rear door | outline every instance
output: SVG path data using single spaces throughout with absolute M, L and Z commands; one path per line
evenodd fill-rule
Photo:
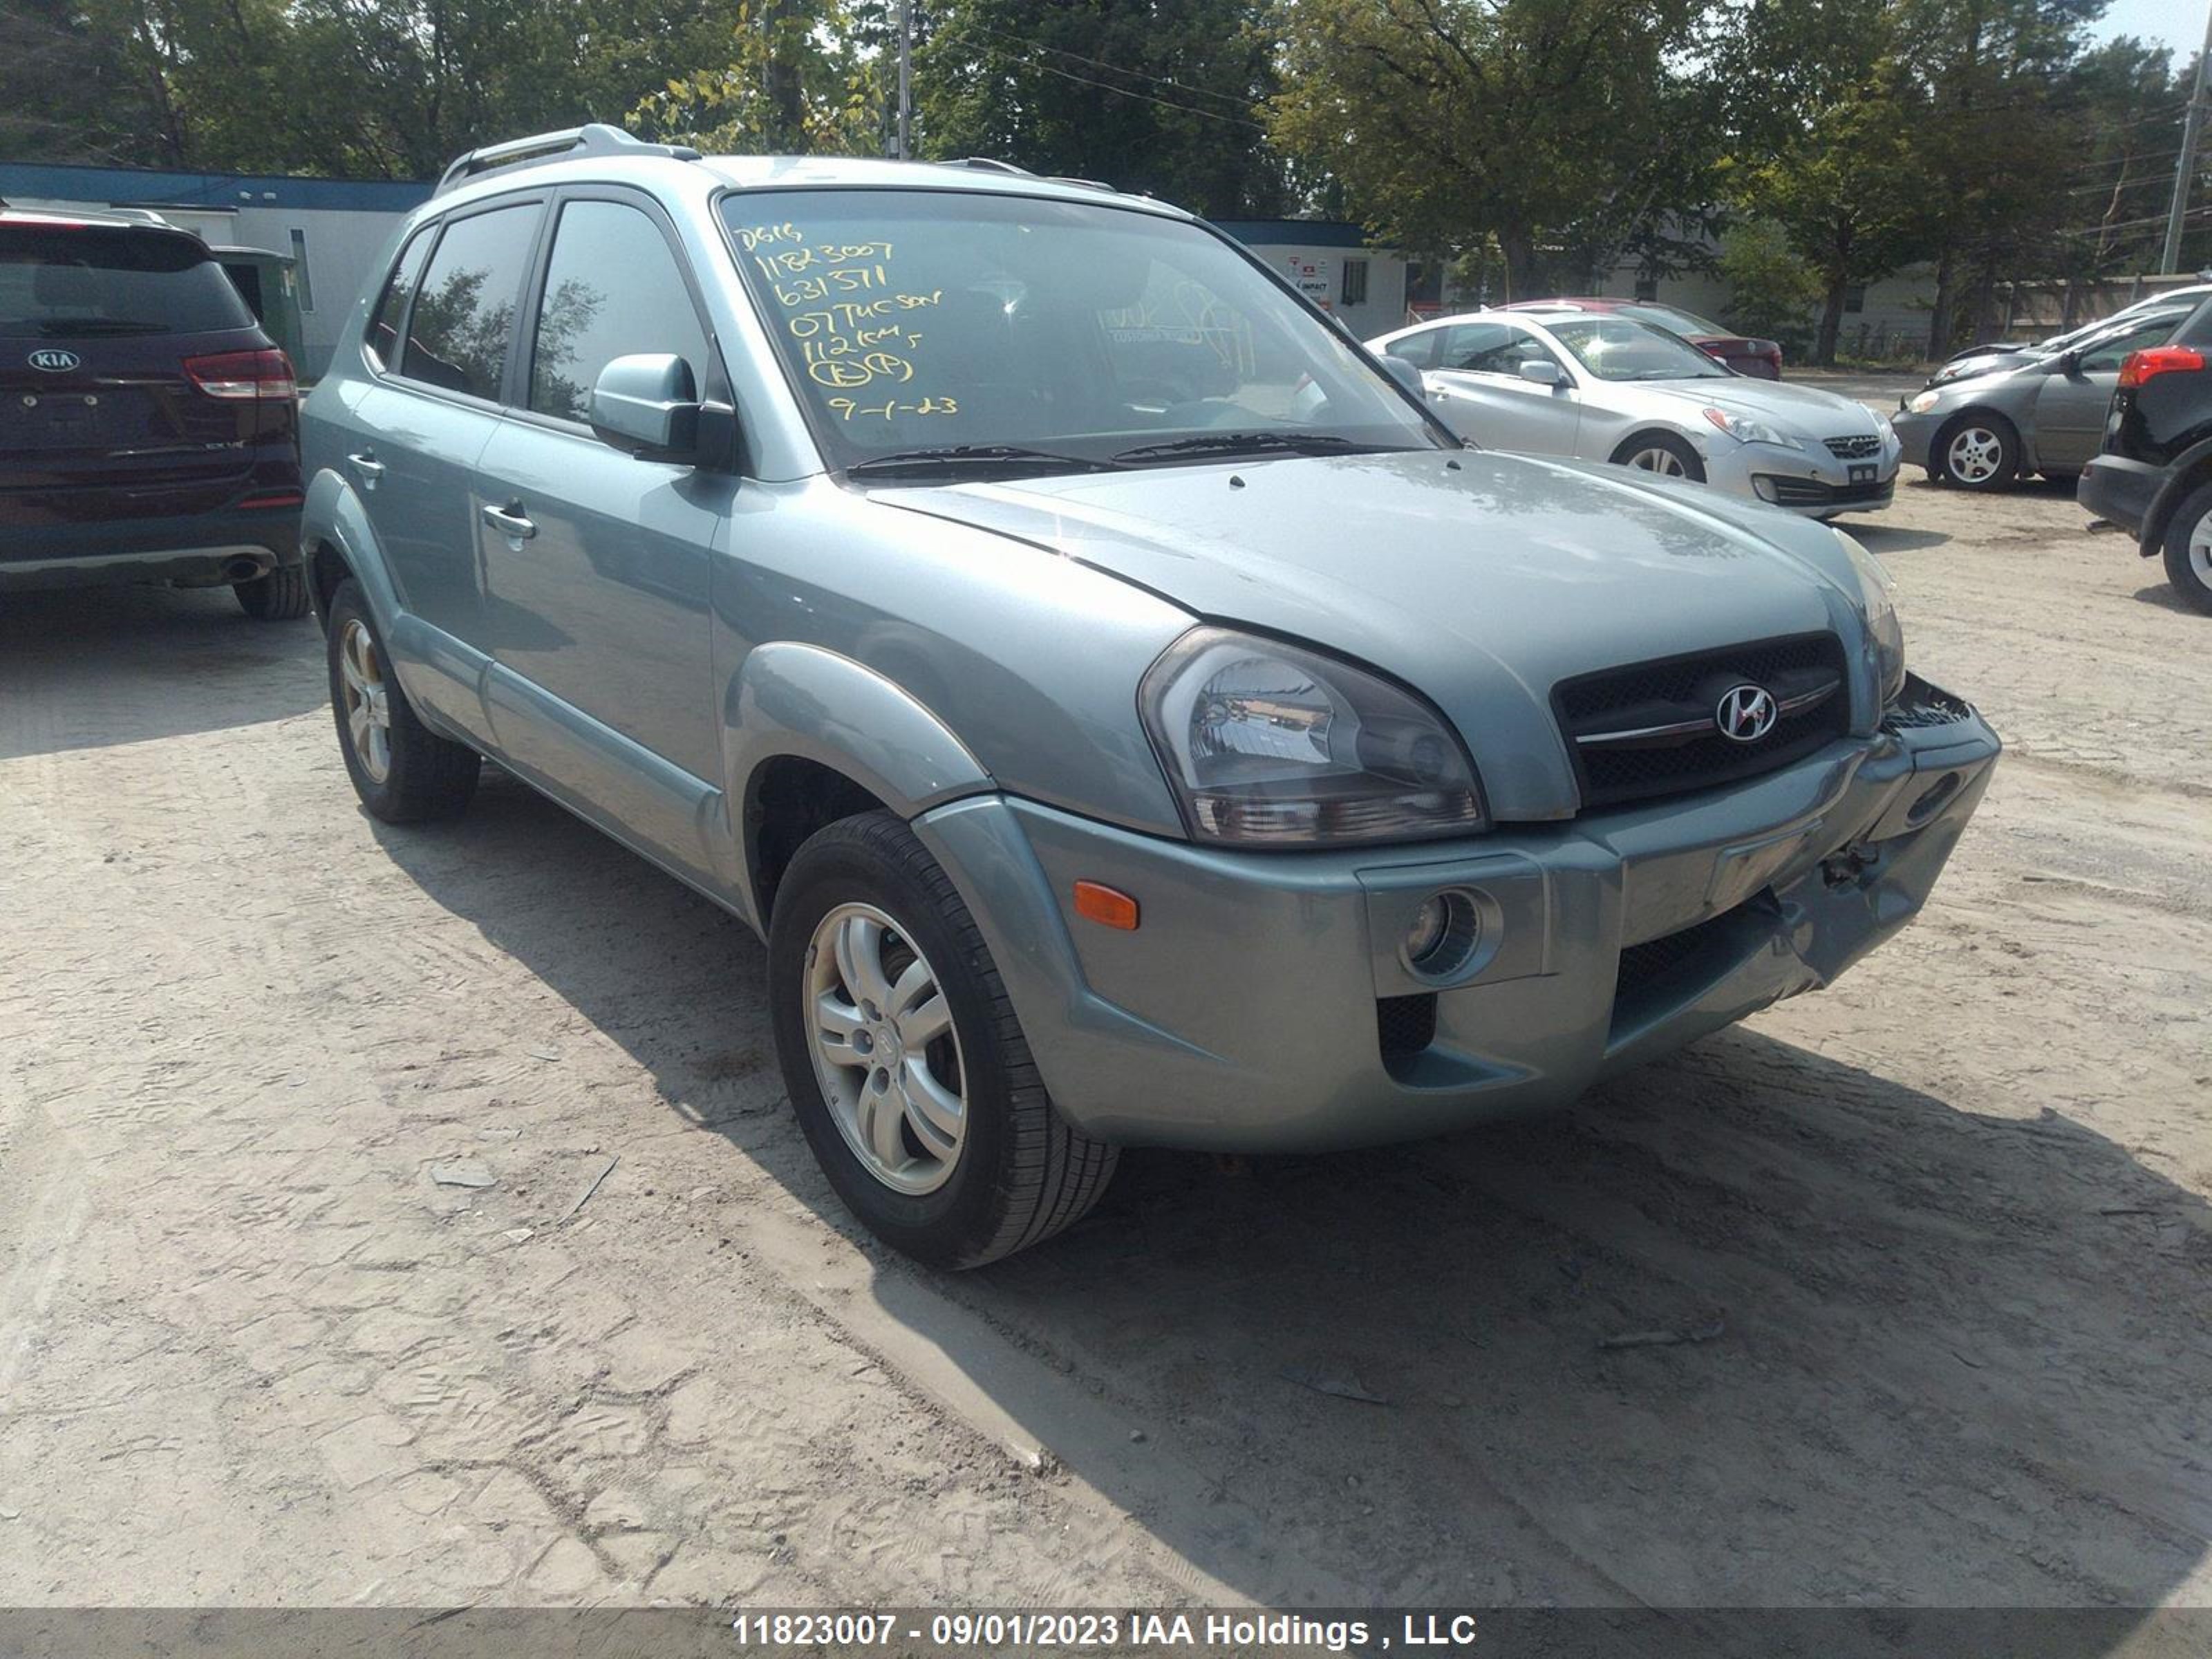
M 517 317 L 544 214 L 544 196 L 495 198 L 428 226 L 403 252 L 385 295 L 372 315 L 364 354 L 374 376 L 352 411 L 348 448 L 337 463 L 357 486 L 406 612 L 476 652 L 487 652 L 472 484 L 475 465 L 496 428 L 512 361 Z M 449 684 L 424 687 L 424 695 L 472 732 L 485 722 L 472 677 L 464 667 Z
M 223 270 L 198 239 L 176 230 L 70 220 L 55 216 L 0 214 L 0 525 L 8 530 L 0 559 L 100 552 L 121 522 L 190 518 L 231 507 L 248 492 L 262 449 L 290 443 L 296 413 L 288 366 L 257 356 L 270 346 Z

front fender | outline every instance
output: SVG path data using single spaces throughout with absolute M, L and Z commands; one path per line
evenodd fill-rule
M 819 646 L 778 641 L 750 651 L 725 696 L 722 742 L 730 801 L 750 805 L 760 769 L 773 759 L 796 757 L 815 762 L 848 778 L 908 821 L 950 800 L 995 789 L 994 779 L 938 715 L 891 680 L 872 668 Z

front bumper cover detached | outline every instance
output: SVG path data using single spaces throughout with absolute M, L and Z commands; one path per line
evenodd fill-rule
M 1054 1102 L 1085 1133 L 1112 1141 L 1235 1152 L 1316 1150 L 1408 1138 L 1570 1102 L 1595 1083 L 1839 975 L 1917 913 L 1984 791 L 2001 744 L 1971 707 L 1915 679 L 1875 737 L 1848 738 L 1748 784 L 1451 842 L 1386 849 L 1285 854 L 1240 853 L 1162 841 L 1009 796 L 969 797 L 921 817 L 915 827 L 958 885 L 989 944 Z M 1443 891 L 1463 896 L 1480 937 L 1442 980 L 1424 980 L 1399 948 L 1420 905 Z M 1075 916 L 1071 893 L 1079 878 L 1107 884 L 1139 899 L 1138 929 L 1110 930 Z

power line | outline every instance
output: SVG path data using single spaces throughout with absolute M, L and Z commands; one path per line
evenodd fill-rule
M 1034 63 L 1026 67 L 1098 88 L 1120 96 L 1139 100 L 1223 124 L 1240 126 L 1264 134 L 1267 129 L 1259 123 L 1240 118 L 1231 117 L 1104 82 L 1041 63 Z
M 1040 52 L 1197 96 L 1214 99 L 1243 109 L 1250 108 L 1249 100 L 1231 94 L 1215 93 L 1207 88 L 1191 86 L 1166 76 L 1155 75 L 1052 46 L 970 21 L 964 27 L 975 32 L 1035 52 Z

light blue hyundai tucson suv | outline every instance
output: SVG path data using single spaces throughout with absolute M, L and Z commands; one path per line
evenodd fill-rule
M 1971 706 L 1908 673 L 1888 577 L 1846 534 L 1674 479 L 1462 447 L 1402 382 L 1232 240 L 1172 206 L 1000 165 L 704 157 L 594 126 L 469 154 L 400 229 L 305 413 L 305 542 L 344 763 L 368 811 L 396 823 L 460 812 L 487 757 L 744 920 L 767 940 L 773 1029 L 795 1113 L 842 1200 L 893 1247 L 945 1266 L 984 1263 L 1063 1230 L 1097 1201 L 1124 1146 L 1304 1152 L 1425 1135 L 1569 1102 L 1596 1082 L 1838 975 L 1917 913 L 1985 790 L 2000 744 Z

